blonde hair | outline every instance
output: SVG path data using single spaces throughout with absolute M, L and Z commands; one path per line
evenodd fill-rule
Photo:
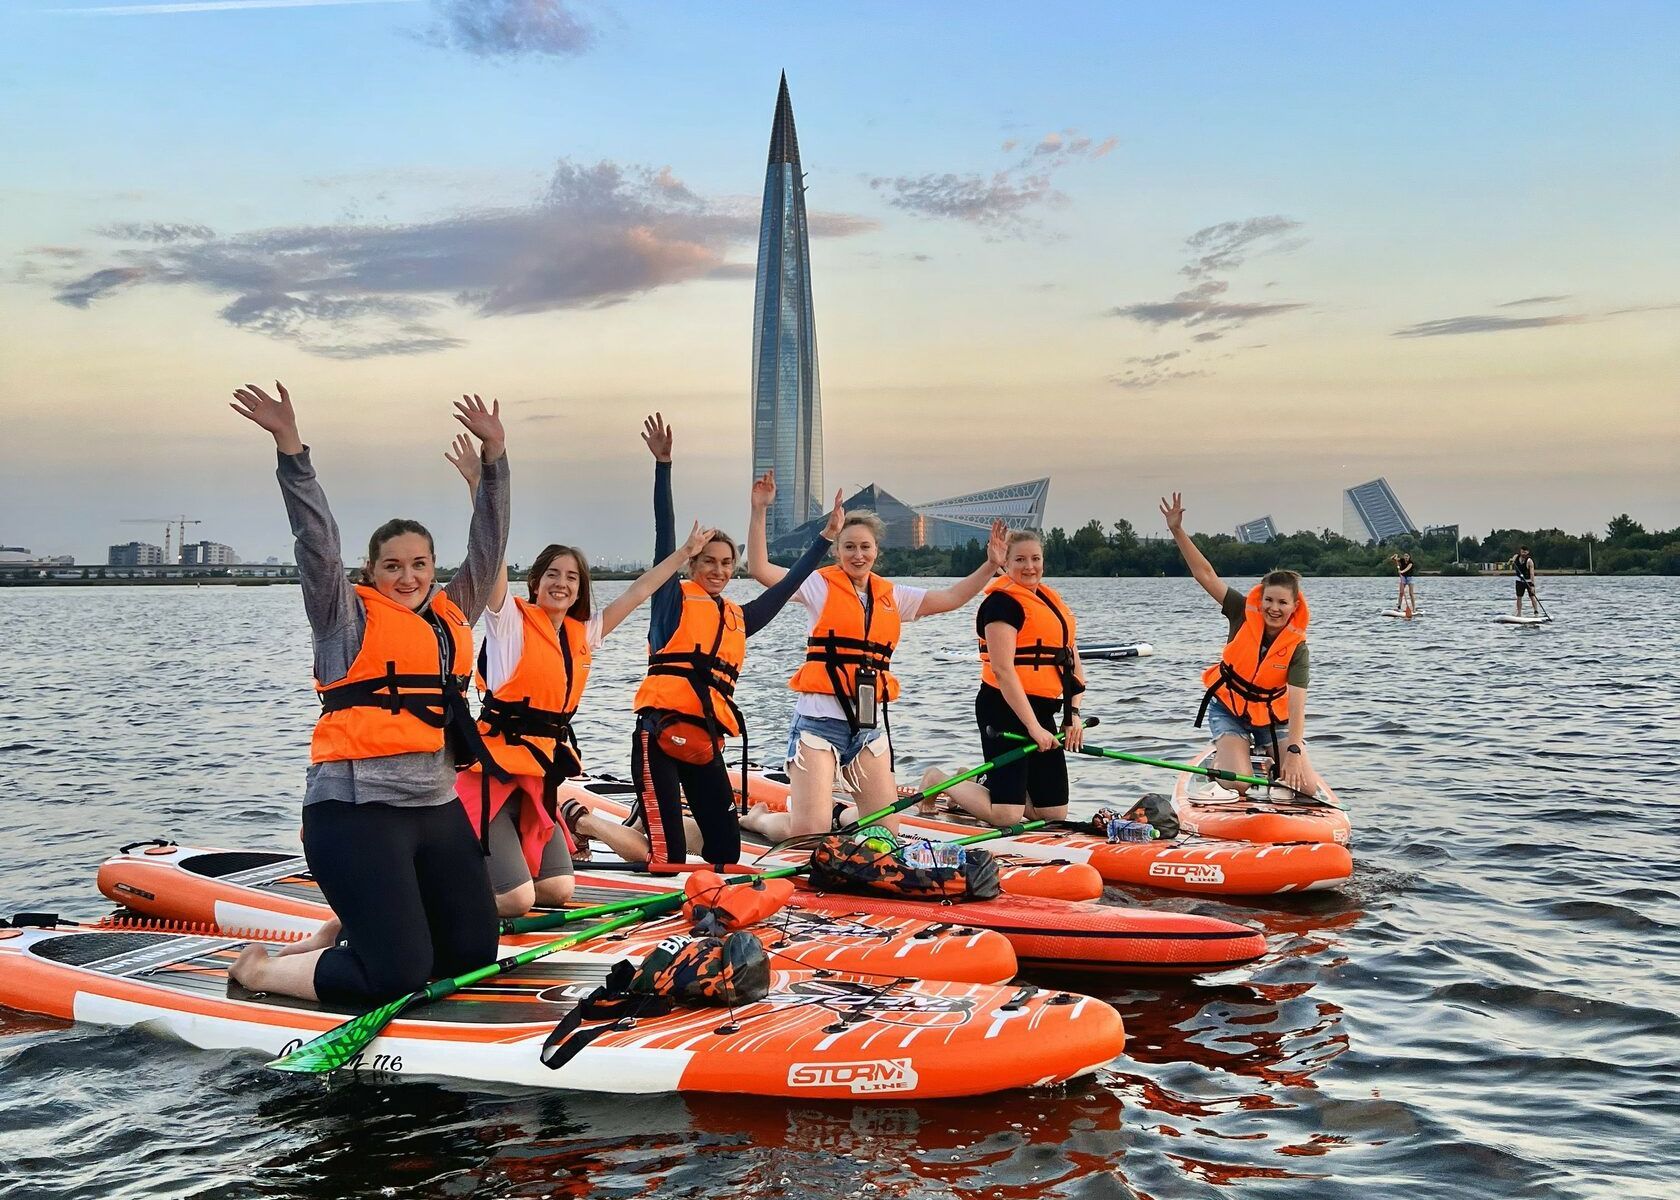
M 1042 546 L 1043 540 L 1039 531 L 1032 529 L 1010 529 L 1006 539 L 1006 550 L 1011 550 L 1019 543 L 1027 541 L 1036 542 Z
M 870 510 L 860 509 L 847 511 L 844 515 L 842 527 L 839 533 L 844 534 L 846 529 L 853 526 L 864 526 L 870 530 L 878 545 L 885 542 L 887 532 L 884 521 L 874 512 Z

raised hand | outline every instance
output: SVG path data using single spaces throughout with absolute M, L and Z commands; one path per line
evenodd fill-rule
M 768 470 L 753 483 L 751 490 L 751 506 L 754 511 L 767 510 L 773 503 L 777 492 L 773 468 Z
M 843 526 L 845 514 L 843 503 L 843 491 L 837 490 L 835 494 L 834 504 L 823 532 L 823 536 L 831 542 L 836 539 Z
M 666 424 L 661 413 L 656 413 L 645 418 L 641 435 L 642 439 L 658 462 L 670 463 L 672 457 L 672 452 L 674 429 Z
M 1168 529 L 1175 534 L 1181 529 L 1184 512 L 1180 493 L 1174 491 L 1170 502 L 1163 497 L 1160 502 L 1160 510 L 1166 521 Z
M 232 393 L 237 403 L 230 404 L 230 408 L 271 434 L 279 451 L 286 454 L 300 453 L 303 447 L 297 428 L 295 415 L 287 389 L 277 380 L 275 386 L 279 399 L 273 399 L 258 386 L 250 383 Z
M 457 470 L 462 476 L 470 490 L 475 492 L 481 475 L 481 461 L 478 454 L 474 452 L 471 440 L 466 434 L 459 434 L 454 437 L 451 450 L 446 450 L 443 455 Z
M 999 570 L 1003 569 L 1007 561 L 1007 542 L 1008 526 L 1002 519 L 993 520 L 987 546 L 987 559 L 992 566 Z
M 505 433 L 499 414 L 499 401 L 493 400 L 487 407 L 478 395 L 463 395 L 462 400 L 455 402 L 455 417 L 481 444 L 481 455 L 484 462 L 493 462 L 505 452 Z
M 702 528 L 696 520 L 687 540 L 681 550 L 686 560 L 691 559 L 698 555 L 712 539 L 716 532 L 715 528 Z

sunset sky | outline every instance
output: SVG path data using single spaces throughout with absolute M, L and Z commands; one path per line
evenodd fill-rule
M 249 557 L 291 556 L 267 441 L 224 404 L 241 383 L 286 381 L 351 548 L 391 514 L 425 519 L 456 560 L 467 496 L 444 460 L 450 398 L 468 390 L 502 400 L 514 466 L 514 559 L 551 540 L 577 541 L 603 560 L 648 556 L 650 471 L 637 426 L 656 407 L 677 426 L 677 512 L 745 535 L 753 260 L 777 74 L 787 71 L 813 214 L 812 260 L 830 489 L 875 482 L 910 503 L 1051 474 L 1050 523 L 1125 517 L 1155 533 L 1155 496 L 1182 489 L 1192 527 L 1213 532 L 1268 512 L 1283 529 L 1341 527 L 1341 488 L 1385 474 L 1418 522 L 1590 531 L 1625 509 L 1650 527 L 1680 525 L 1680 13 L 1672 3 L 1290 4 L 572 4 L 549 0 L 230 0 L 169 3 L 8 0 L 0 6 L 1 403 L 0 542 L 102 562 L 107 544 L 162 535 L 122 519 L 184 513 Z

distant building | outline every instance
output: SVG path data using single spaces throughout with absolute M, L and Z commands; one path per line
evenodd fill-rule
M 772 542 L 824 511 L 822 413 L 813 305 L 804 178 L 785 73 L 781 80 L 772 128 L 764 189 L 756 277 L 752 361 L 752 469 L 754 478 L 774 467 L 778 491 L 767 515 L 767 533 Z
M 1432 525 L 1424 527 L 1423 532 L 1424 536 L 1450 536 L 1456 541 L 1459 537 L 1459 524 L 1448 524 Z
M 1239 542 L 1247 544 L 1259 544 L 1268 542 L 1280 536 L 1271 516 L 1269 514 L 1241 524 L 1236 527 L 1236 536 Z
M 108 548 L 107 565 L 120 566 L 155 566 L 164 565 L 164 554 L 162 548 L 152 544 L 139 542 L 131 542 L 123 545 L 113 545 Z
M 843 502 L 847 510 L 866 509 L 879 515 L 887 528 L 883 548 L 956 548 L 973 541 L 986 542 L 993 519 L 1002 519 L 1011 529 L 1042 528 L 1050 480 L 1045 478 L 918 505 L 909 505 L 873 483 L 865 487 Z M 773 553 L 796 553 L 806 548 L 826 520 L 826 514 L 809 521 L 770 543 Z
M 1380 477 L 1344 491 L 1343 532 L 1349 540 L 1360 543 L 1379 542 L 1406 534 L 1417 532 L 1417 528 L 1405 511 L 1386 478 Z
M 239 561 L 237 553 L 230 546 L 205 540 L 182 546 L 179 563 L 185 566 L 224 566 L 231 565 Z

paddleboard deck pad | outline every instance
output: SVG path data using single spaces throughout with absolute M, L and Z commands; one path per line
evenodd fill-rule
M 114 902 L 151 917 L 215 926 L 314 933 L 331 912 L 303 857 L 281 851 L 215 850 L 155 842 L 126 848 L 100 865 L 97 881 L 100 892 Z M 1002 934 L 967 926 L 943 908 L 912 916 L 864 913 L 841 916 L 789 906 L 753 928 L 777 966 L 961 982 L 996 983 L 1012 978 L 1018 969 L 1014 951 Z M 583 961 L 642 957 L 664 938 L 689 930 L 680 913 L 621 929 L 563 953 Z M 574 895 L 576 905 L 594 904 L 627 898 L 622 890 L 591 885 L 588 877 L 579 877 Z M 561 937 L 560 930 L 504 935 L 500 952 L 513 953 Z M 647 891 L 670 891 L 682 880 L 666 878 Z
M 960 1096 L 1061 1083 L 1102 1066 L 1120 1052 L 1125 1038 L 1118 1012 L 1100 1000 L 1028 986 L 897 982 L 820 972 L 775 971 L 767 999 L 738 1008 L 683 1008 L 630 1022 L 585 1019 L 568 1048 L 582 1046 L 558 1069 L 547 1068 L 539 1057 L 546 1038 L 607 976 L 609 961 L 537 962 L 417 1008 L 390 1024 L 348 1068 L 367 1075 L 441 1077 L 524 1086 L 618 1093 L 711 1092 L 802 1098 L 887 1099 Z M 226 971 L 246 942 L 235 938 L 58 927 L 0 929 L 0 1004 L 26 1012 L 106 1026 L 145 1026 L 198 1047 L 279 1056 L 348 1019 L 354 1012 L 302 1000 L 252 993 L 231 982 Z
M 1024 895 L 1005 895 L 989 900 L 957 903 L 816 891 L 802 878 L 789 906 L 839 916 L 858 914 L 926 918 L 929 914 L 1000 933 L 1008 938 L 1022 967 L 1046 970 L 1159 975 L 1191 975 L 1221 970 L 1254 961 L 1265 952 L 1264 935 L 1247 926 L 1198 914 L 1161 912 L 1082 901 L 1062 901 Z M 579 879 L 632 890 L 663 886 L 658 879 L 621 872 L 579 870 Z M 625 810 L 612 799 L 574 781 L 560 790 L 608 816 L 622 819 Z M 977 832 L 976 826 L 963 827 L 956 836 Z M 1052 846 L 1041 857 L 1055 858 Z M 1077 861 L 1077 852 L 1065 857 Z

